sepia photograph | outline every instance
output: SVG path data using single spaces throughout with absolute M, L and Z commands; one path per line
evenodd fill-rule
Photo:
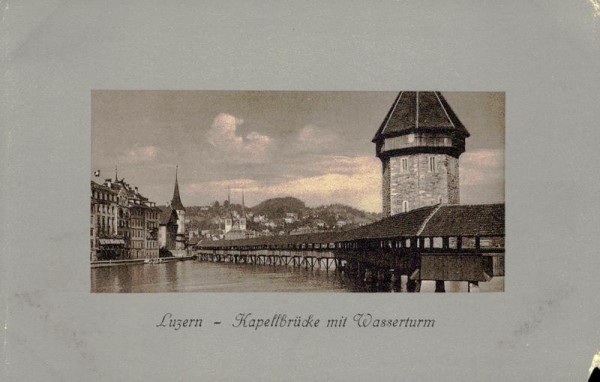
M 91 92 L 92 156 L 90 251 L 91 292 L 504 292 L 505 263 L 504 178 L 504 93 L 417 91 L 381 92 L 217 91 L 141 91 L 95 90 Z

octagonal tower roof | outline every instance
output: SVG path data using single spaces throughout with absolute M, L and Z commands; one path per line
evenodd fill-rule
M 404 91 L 399 93 L 393 104 L 374 137 L 372 141 L 375 142 L 388 137 L 392 137 L 411 133 L 445 131 L 456 132 L 467 138 L 470 134 L 440 92 L 428 91 Z

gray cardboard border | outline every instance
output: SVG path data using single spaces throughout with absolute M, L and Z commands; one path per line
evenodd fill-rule
M 508 2 L 320 2 L 230 1 L 201 3 L 33 1 L 5 4 L 1 40 L 4 46 L 3 148 L 9 161 L 2 163 L 3 280 L 7 301 L 3 366 L 8 380 L 347 380 L 503 380 L 585 380 L 592 355 L 600 346 L 600 313 L 597 302 L 599 259 L 594 248 L 599 226 L 597 164 L 599 71 L 598 12 L 592 1 Z M 506 293 L 482 295 L 262 294 L 89 294 L 88 229 L 89 225 L 90 89 L 363 90 L 433 89 L 451 91 L 506 91 L 507 274 Z M 434 316 L 437 320 L 435 331 L 352 329 L 336 332 L 234 330 L 227 326 L 196 331 L 161 331 L 154 327 L 164 313 L 229 320 L 240 312 L 339 315 L 365 311 L 381 316 Z

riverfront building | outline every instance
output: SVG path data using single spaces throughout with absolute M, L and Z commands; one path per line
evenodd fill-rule
M 456 115 L 440 92 L 414 92 L 406 91 L 399 94 L 372 140 L 376 145 L 376 154 L 382 162 L 382 200 L 384 217 L 419 208 L 439 204 L 460 204 L 459 183 L 459 157 L 465 150 L 465 141 L 469 133 Z
M 91 203 L 90 248 L 91 249 L 90 260 L 125 258 L 127 254 L 124 237 L 118 230 L 120 221 L 118 211 L 119 211 L 118 194 L 110 187 L 110 183 L 102 185 L 91 181 Z
M 91 181 L 91 200 L 90 261 L 157 258 L 159 253 L 158 240 L 158 227 L 159 211 L 155 204 L 139 193 L 137 187 L 132 187 L 122 179 L 118 180 L 117 173 L 114 180 L 109 178 L 102 184 Z

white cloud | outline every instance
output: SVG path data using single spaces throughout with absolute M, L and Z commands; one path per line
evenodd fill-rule
M 315 147 L 327 146 L 332 144 L 339 140 L 337 135 L 329 129 L 323 127 L 318 125 L 313 124 L 309 124 L 300 129 L 298 136 L 298 141 L 302 146 L 303 148 L 308 149 Z
M 152 161 L 156 159 L 158 154 L 158 149 L 154 146 L 147 146 L 143 147 L 138 147 L 128 150 L 117 158 L 117 163 L 138 163 Z
M 207 142 L 219 150 L 220 156 L 225 161 L 229 160 L 256 163 L 265 162 L 267 150 L 271 142 L 271 137 L 254 132 L 252 132 L 245 137 L 238 134 L 237 127 L 244 123 L 243 119 L 238 118 L 232 115 L 224 113 L 220 113 L 214 119 L 210 129 L 206 133 Z

